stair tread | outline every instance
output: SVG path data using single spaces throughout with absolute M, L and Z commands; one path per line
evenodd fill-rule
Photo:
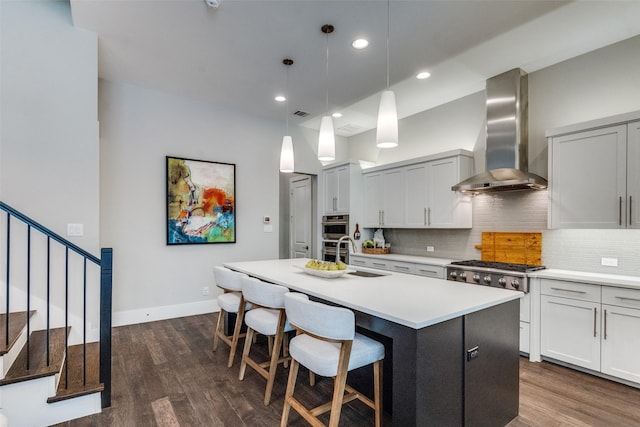
M 60 371 L 64 360 L 65 348 L 65 328 L 55 328 L 50 330 L 50 354 L 49 365 L 47 365 L 46 356 L 46 330 L 35 331 L 31 333 L 29 341 L 30 354 L 29 369 L 27 369 L 27 345 L 25 344 L 17 358 L 7 373 L 4 379 L 0 380 L 0 385 L 9 384 L 56 374 Z
M 9 341 L 8 346 L 6 340 L 6 330 L 7 314 L 5 313 L 0 314 L 0 356 L 5 354 L 10 351 L 10 350 L 17 340 L 26 325 L 27 319 L 27 311 L 22 311 L 20 312 L 15 312 L 9 313 Z M 29 317 L 33 316 L 35 312 L 33 309 L 30 313 Z
M 100 381 L 100 347 L 99 342 L 93 342 L 86 345 L 86 382 L 83 368 L 84 362 L 84 350 L 82 344 L 69 347 L 67 359 L 62 371 L 56 395 L 48 399 L 49 403 L 102 391 L 105 387 Z M 65 381 L 66 369 L 69 372 L 68 379 L 69 384 L 67 388 Z

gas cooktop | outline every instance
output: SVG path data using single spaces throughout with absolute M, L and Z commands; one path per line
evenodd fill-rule
M 477 260 L 467 260 L 461 261 L 451 262 L 450 265 L 461 266 L 459 267 L 484 268 L 489 268 L 497 270 L 510 271 L 524 273 L 545 269 L 545 266 L 537 265 L 522 264 L 498 262 Z

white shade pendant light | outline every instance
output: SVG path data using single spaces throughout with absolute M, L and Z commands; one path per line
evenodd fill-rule
M 398 122 L 395 96 L 394 92 L 389 89 L 389 15 L 389 1 L 387 1 L 387 44 L 386 48 L 387 56 L 387 90 L 382 93 L 378 115 L 376 138 L 376 145 L 380 148 L 392 148 L 398 146 Z
M 286 101 L 286 134 L 283 138 L 282 142 L 280 158 L 280 172 L 285 173 L 294 173 L 294 157 L 292 137 L 289 134 L 288 124 L 289 108 L 289 67 L 293 64 L 293 60 L 287 58 L 282 61 L 287 67 Z
M 326 24 L 322 26 L 321 31 L 326 34 L 327 41 L 326 44 L 326 77 L 327 81 L 326 88 L 326 107 L 327 111 L 325 116 L 321 120 L 318 144 L 318 159 L 321 161 L 331 161 L 335 160 L 335 138 L 332 118 L 329 114 L 328 107 L 328 91 L 329 83 L 328 79 L 329 59 L 328 35 L 334 31 L 334 26 Z

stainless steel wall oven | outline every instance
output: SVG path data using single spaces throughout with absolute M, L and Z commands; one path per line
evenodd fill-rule
M 346 235 L 349 235 L 349 215 L 345 214 L 338 215 L 324 215 L 322 221 L 322 236 L 323 240 L 322 245 L 322 259 L 325 261 L 335 262 L 337 253 L 336 247 L 339 238 Z M 349 255 L 348 242 L 340 247 L 340 259 L 348 264 L 349 260 Z

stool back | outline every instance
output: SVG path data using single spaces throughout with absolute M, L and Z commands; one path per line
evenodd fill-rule
M 289 292 L 289 289 L 283 286 L 268 283 L 252 277 L 246 276 L 241 279 L 243 295 L 246 301 L 257 305 L 263 307 L 275 309 L 279 309 L 284 308 L 284 295 Z
M 284 298 L 286 314 L 290 323 L 296 327 L 317 336 L 334 340 L 353 340 L 355 335 L 355 318 L 354 313 L 350 310 L 345 308 L 332 306 L 316 302 L 310 301 L 306 295 L 299 293 L 287 293 Z
M 247 277 L 245 274 L 237 272 L 221 266 L 214 266 L 214 278 L 217 286 L 223 289 L 233 291 L 242 291 L 241 277 Z

